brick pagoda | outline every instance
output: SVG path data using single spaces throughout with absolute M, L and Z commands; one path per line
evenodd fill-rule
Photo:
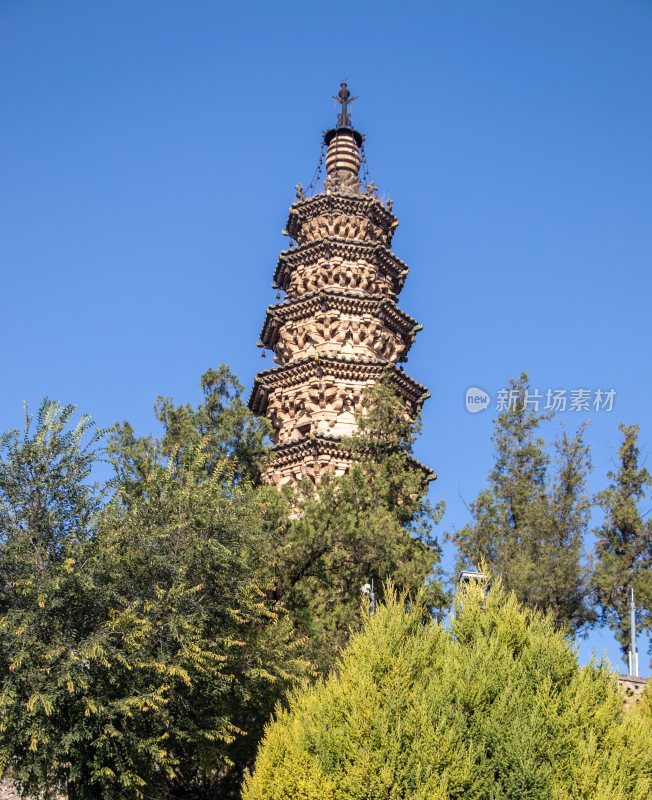
M 398 364 L 404 360 L 421 326 L 395 303 L 409 270 L 391 251 L 391 240 L 398 221 L 391 211 L 391 202 L 381 202 L 372 183 L 363 189 L 359 177 L 363 136 L 352 127 L 347 106 L 353 101 L 344 83 L 336 99 L 343 105 L 337 126 L 324 134 L 327 174 L 322 192 L 306 198 L 298 188 L 296 202 L 291 206 L 285 233 L 291 240 L 291 247 L 280 254 L 274 275 L 274 287 L 286 293 L 285 301 L 268 307 L 259 345 L 274 351 L 277 367 L 259 373 L 248 404 L 253 412 L 268 417 L 274 428 L 272 439 L 275 455 L 265 478 L 279 487 L 307 477 L 318 483 L 324 472 L 344 473 L 351 461 L 340 448 L 340 440 L 355 431 L 355 413 L 361 410 L 364 388 L 387 373 L 404 399 L 409 414 L 415 415 L 428 395 L 426 388 L 410 378 Z

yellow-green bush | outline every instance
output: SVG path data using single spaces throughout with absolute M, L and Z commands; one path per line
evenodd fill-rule
M 479 585 L 457 593 L 454 616 L 447 626 L 426 621 L 418 603 L 406 609 L 404 598 L 390 594 L 386 605 L 366 621 L 364 632 L 353 637 L 333 675 L 313 686 L 296 692 L 268 727 L 253 772 L 246 782 L 244 800 L 446 800 L 458 797 L 473 800 L 647 800 L 652 794 L 652 728 L 643 716 L 624 716 L 619 686 L 604 663 L 579 668 L 571 643 L 554 630 L 552 620 L 524 609 L 495 582 L 487 596 Z

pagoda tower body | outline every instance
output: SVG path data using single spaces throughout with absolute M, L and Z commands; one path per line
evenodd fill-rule
M 342 105 L 337 127 L 324 133 L 327 172 L 323 192 L 306 198 L 299 188 L 284 232 L 292 239 L 292 246 L 280 254 L 274 275 L 274 287 L 285 292 L 286 300 L 268 308 L 258 345 L 273 351 L 277 367 L 258 373 L 248 404 L 253 412 L 268 417 L 273 427 L 272 439 L 275 456 L 264 478 L 279 487 L 308 477 L 317 484 L 325 473 L 343 474 L 352 461 L 340 447 L 341 440 L 356 430 L 355 413 L 362 411 L 364 389 L 386 374 L 405 401 L 407 413 L 414 417 L 429 393 L 397 366 L 407 354 L 421 326 L 399 308 L 396 301 L 409 270 L 390 250 L 392 237 L 398 222 L 389 203 L 379 201 L 373 183 L 363 189 L 359 177 L 363 136 L 352 128 L 347 106 L 353 101 L 344 83 L 337 98 Z

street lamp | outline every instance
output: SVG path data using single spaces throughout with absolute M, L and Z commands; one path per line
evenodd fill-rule
M 487 581 L 489 576 L 485 574 L 474 571 L 468 570 L 464 570 L 460 572 L 458 579 L 458 584 L 469 584 L 472 582 L 478 582 Z M 489 589 L 491 584 L 490 579 L 486 589 Z
M 371 584 L 367 583 L 362 587 L 362 592 L 369 598 L 370 602 L 370 614 L 373 614 L 375 610 L 375 595 L 373 587 L 373 578 Z
M 634 588 L 630 587 L 629 601 L 630 623 L 630 645 L 628 653 L 629 676 L 638 676 L 638 654 L 636 644 L 636 609 L 634 599 Z

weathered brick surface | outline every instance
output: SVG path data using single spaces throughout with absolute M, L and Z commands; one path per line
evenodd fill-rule
M 393 232 L 398 224 L 390 201 L 381 201 L 372 182 L 363 188 L 359 179 L 363 137 L 352 129 L 337 128 L 325 133 L 327 175 L 323 192 L 308 198 L 298 186 L 297 201 L 292 205 L 285 233 L 292 239 L 290 248 L 281 253 L 274 274 L 274 287 L 287 295 L 283 301 L 268 308 L 259 343 L 264 355 L 271 349 L 276 367 L 259 373 L 249 403 L 252 412 L 267 416 L 274 428 L 270 438 L 279 457 L 270 467 L 264 478 L 275 486 L 292 485 L 307 477 L 318 484 L 325 473 L 343 474 L 351 460 L 335 445 L 355 431 L 355 416 L 362 411 L 364 390 L 386 373 L 405 402 L 406 416 L 415 417 L 428 395 L 426 388 L 408 378 L 402 366 L 421 326 L 395 304 L 409 269 L 390 249 Z M 434 476 L 424 467 L 424 478 Z
M 628 709 L 634 706 L 639 700 L 647 684 L 647 679 L 642 677 L 620 674 L 618 678 L 620 686 L 625 690 L 625 708 Z

